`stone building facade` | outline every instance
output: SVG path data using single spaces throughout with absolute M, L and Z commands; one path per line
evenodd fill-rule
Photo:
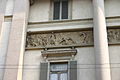
M 120 51 L 120 9 L 119 11 L 120 4 L 120 0 L 0 0 L 0 80 L 120 80 L 120 54 L 119 49 Z

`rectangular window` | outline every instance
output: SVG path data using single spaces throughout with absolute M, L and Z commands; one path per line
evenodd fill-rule
M 50 80 L 68 80 L 68 64 L 66 63 L 51 63 L 50 66 Z
M 53 20 L 57 20 L 68 19 L 68 7 L 69 9 L 68 2 L 70 1 L 66 0 L 53 0 Z
M 69 61 L 67 62 L 49 62 L 51 63 L 47 62 L 44 62 L 40 63 L 40 80 L 48 80 L 49 77 L 49 80 L 77 80 L 77 61 Z

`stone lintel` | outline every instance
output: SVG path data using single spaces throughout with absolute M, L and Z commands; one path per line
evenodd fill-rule
M 56 57 L 69 56 L 76 55 L 77 54 L 77 50 L 75 49 L 72 49 L 68 50 L 49 50 L 41 51 L 43 57 Z

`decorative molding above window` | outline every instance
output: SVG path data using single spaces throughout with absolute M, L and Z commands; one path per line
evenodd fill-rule
M 70 56 L 75 56 L 77 54 L 77 50 L 75 49 L 71 49 L 67 50 L 49 50 L 41 51 L 43 57 L 57 57 Z

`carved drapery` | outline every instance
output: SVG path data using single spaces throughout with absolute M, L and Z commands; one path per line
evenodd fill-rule
M 72 46 L 70 47 L 75 46 L 88 46 L 93 45 L 93 31 L 91 30 L 87 31 L 83 31 L 71 32 L 66 32 L 50 33 L 28 33 L 26 43 L 26 47 L 29 48 L 45 48 L 49 47 L 47 48 L 52 47 L 68 47 Z M 120 43 L 120 29 L 109 29 L 108 32 L 108 40 L 109 44 L 116 44 Z

